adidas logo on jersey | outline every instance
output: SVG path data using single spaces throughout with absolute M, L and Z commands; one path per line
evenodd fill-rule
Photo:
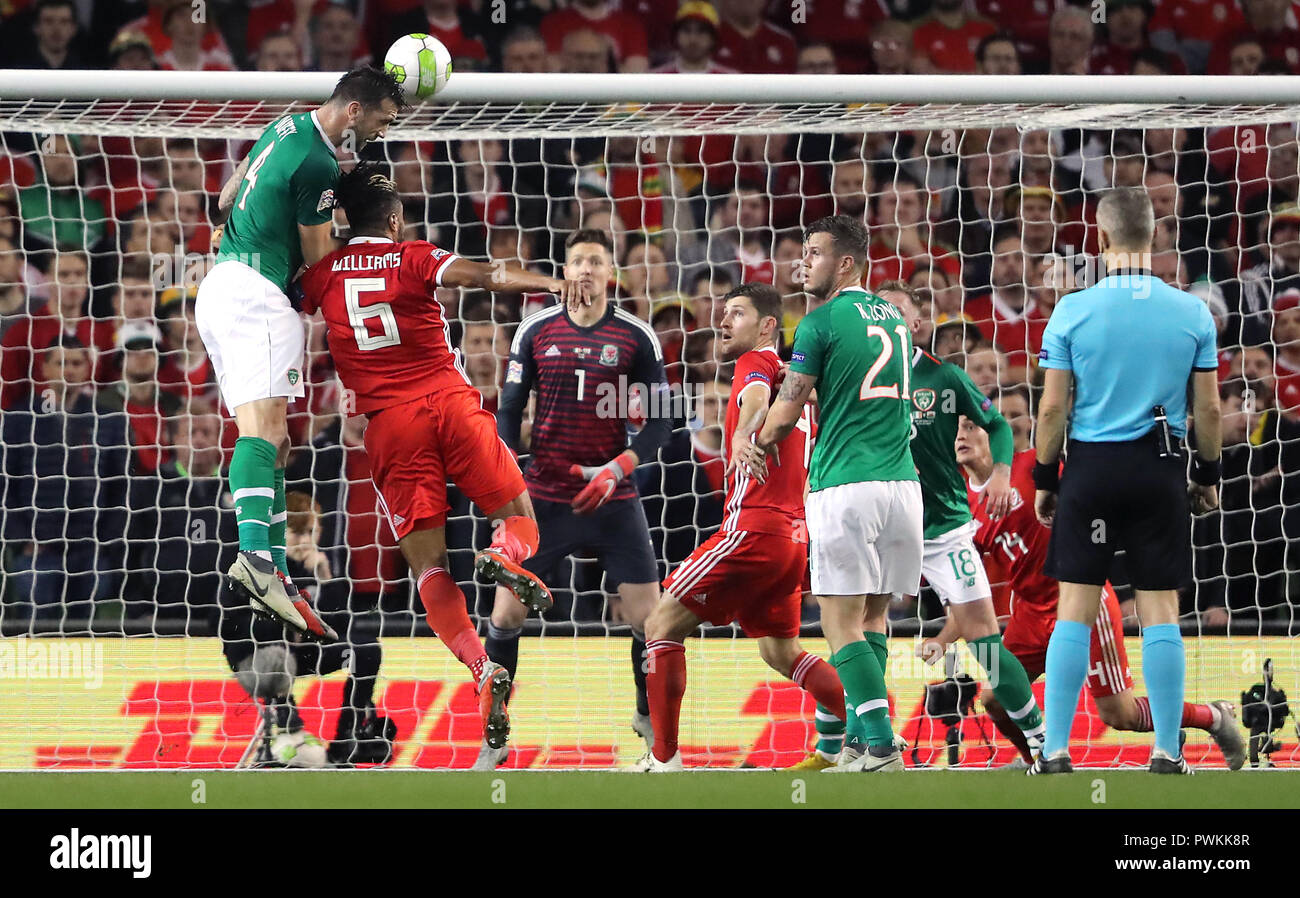
M 548 350 L 544 354 L 545 357 L 553 357 L 561 355 L 561 353 L 556 344 L 552 344 Z
M 404 524 L 406 519 L 405 520 L 404 516 L 394 514 L 393 516 L 393 521 L 395 525 L 400 526 Z

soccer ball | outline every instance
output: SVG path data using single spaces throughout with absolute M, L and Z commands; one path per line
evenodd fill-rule
M 322 768 L 328 765 L 326 747 L 319 738 L 303 730 L 293 732 L 280 732 L 273 737 L 271 743 L 271 753 L 275 760 L 288 767 L 301 768 Z
M 425 101 L 444 89 L 452 73 L 453 66 L 449 51 L 439 40 L 427 34 L 415 33 L 401 37 L 392 44 L 385 55 L 384 64 L 385 71 L 392 73 L 402 88 L 409 102 Z

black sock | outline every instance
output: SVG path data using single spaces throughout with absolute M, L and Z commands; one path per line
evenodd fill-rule
M 374 691 L 382 660 L 382 651 L 380 643 L 371 643 L 353 644 L 352 649 L 351 674 L 345 681 L 342 706 L 356 709 L 363 718 L 372 703 Z
M 519 640 L 523 627 L 506 629 L 497 627 L 489 622 L 484 647 L 489 659 L 507 669 L 513 682 L 515 678 L 518 661 Z
M 647 668 L 648 664 L 646 644 L 643 633 L 634 629 L 632 633 L 631 656 L 636 692 L 636 703 L 637 713 L 644 716 L 649 716 L 649 709 L 647 689 Z

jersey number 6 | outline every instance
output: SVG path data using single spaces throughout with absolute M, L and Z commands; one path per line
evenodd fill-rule
M 371 351 L 401 343 L 396 319 L 390 304 L 386 302 L 375 302 L 363 306 L 361 301 L 362 293 L 386 293 L 386 280 L 381 277 L 344 278 L 344 295 L 349 321 L 353 328 L 357 345 L 360 351 Z M 383 334 L 371 334 L 367 322 L 377 317 L 383 329 Z

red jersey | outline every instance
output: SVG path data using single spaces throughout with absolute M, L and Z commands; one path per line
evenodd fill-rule
M 724 20 L 719 29 L 715 56 L 721 64 L 746 73 L 793 73 L 796 68 L 798 50 L 793 38 L 787 31 L 762 21 L 753 36 L 746 36 Z
M 927 59 L 939 72 L 960 73 L 974 73 L 977 68 L 975 52 L 983 38 L 996 32 L 998 28 L 993 22 L 979 17 L 969 17 L 958 28 L 950 28 L 932 15 L 918 24 L 913 31 L 913 48 L 916 55 Z
M 470 386 L 456 351 L 452 347 L 441 307 L 434 297 L 435 288 L 442 285 L 443 273 L 459 256 L 424 241 L 393 242 L 384 238 L 358 237 L 309 268 L 303 275 L 304 309 L 310 315 L 320 308 L 325 318 L 331 356 L 345 387 L 356 395 L 355 411 L 369 414 L 446 388 Z
M 1038 522 L 1034 509 L 1035 488 L 1032 473 L 1035 462 L 1035 450 L 1027 449 L 1015 454 L 1012 465 L 1011 484 L 1015 491 L 1011 511 L 998 521 L 991 521 L 979 500 L 983 485 L 976 489 L 968 481 L 968 498 L 977 527 L 974 542 L 980 552 L 994 556 L 1008 576 L 1013 595 L 1011 609 L 1014 618 L 1026 614 L 1055 619 L 1058 598 L 1058 582 L 1042 573 L 1050 539 L 1050 529 Z
M 646 34 L 641 21 L 635 14 L 617 10 L 609 10 L 604 16 L 595 19 L 585 16 L 576 9 L 571 7 L 550 12 L 543 19 L 540 26 L 540 32 L 552 54 L 561 53 L 565 35 L 578 30 L 592 30 L 609 38 L 617 61 L 620 65 L 630 57 L 648 57 L 649 52 Z
M 813 436 L 810 408 L 806 404 L 797 426 L 779 445 L 780 465 L 769 459 L 767 480 L 760 484 L 754 481 L 742 466 L 737 466 L 728 477 L 723 520 L 719 531 L 748 531 L 789 537 L 793 534 L 803 535 L 804 495 Z M 736 362 L 732 393 L 728 403 L 724 426 L 724 447 L 727 458 L 731 458 L 731 447 L 740 412 L 740 397 L 746 387 L 755 382 L 764 383 L 773 391 L 782 364 L 774 346 L 745 352 Z

